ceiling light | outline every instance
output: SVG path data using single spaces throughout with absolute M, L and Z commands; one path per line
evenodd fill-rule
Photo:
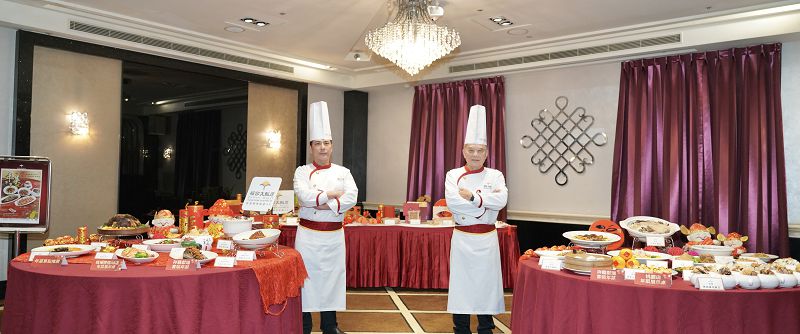
M 384 26 L 368 33 L 365 39 L 365 43 L 372 51 L 389 60 L 413 76 L 436 60 L 446 55 L 459 46 L 461 42 L 459 33 L 453 29 L 437 26 L 428 13 L 426 0 L 399 0 L 399 7 L 396 17 Z
M 500 22 L 507 19 L 503 18 L 505 17 L 500 16 L 496 17 L 492 17 L 488 19 L 496 23 Z
M 256 20 L 252 18 L 244 18 L 240 20 L 247 23 L 254 23 Z
M 499 23 L 502 26 L 508 26 L 513 24 L 513 22 L 506 20 Z
M 261 21 L 259 21 L 254 24 L 258 25 L 256 26 L 263 27 L 269 24 L 269 23 Z

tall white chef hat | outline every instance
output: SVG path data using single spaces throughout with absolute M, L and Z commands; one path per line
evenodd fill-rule
M 473 105 L 470 109 L 470 113 L 468 119 L 464 144 L 474 144 L 487 145 L 486 117 L 485 107 L 481 105 Z
M 331 130 L 327 105 L 326 101 L 319 101 L 311 104 L 308 116 L 308 121 L 309 141 L 318 140 L 332 140 Z

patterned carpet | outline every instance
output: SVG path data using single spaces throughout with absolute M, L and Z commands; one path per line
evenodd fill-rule
M 337 313 L 339 328 L 348 333 L 354 334 L 389 333 L 452 333 L 452 315 L 446 312 L 447 296 L 447 290 L 421 290 L 382 288 L 374 289 L 349 289 L 347 295 L 347 311 Z M 496 328 L 494 333 L 510 333 L 510 316 L 511 294 L 507 291 L 505 299 L 507 312 L 494 317 Z M 473 316 L 471 322 L 473 332 L 477 331 L 477 319 Z M 319 324 L 318 314 L 312 314 L 316 331 Z

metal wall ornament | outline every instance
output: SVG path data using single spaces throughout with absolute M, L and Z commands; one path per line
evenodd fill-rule
M 228 157 L 226 163 L 229 170 L 235 173 L 235 179 L 242 179 L 242 174 L 246 169 L 246 158 L 247 132 L 242 124 L 238 124 L 236 131 L 230 133 L 227 139 L 228 145 L 223 151 L 223 155 Z
M 586 114 L 585 108 L 577 107 L 570 113 L 566 113 L 569 101 L 566 96 L 560 96 L 555 99 L 555 104 L 559 111 L 555 115 L 546 109 L 541 109 L 536 117 L 530 123 L 536 134 L 521 136 L 520 145 L 525 149 L 535 146 L 536 150 L 530 158 L 531 163 L 536 166 L 541 173 L 545 174 L 554 168 L 558 171 L 554 178 L 556 183 L 562 187 L 568 183 L 568 176 L 566 172 L 569 168 L 576 173 L 581 174 L 585 171 L 587 165 L 592 165 L 595 160 L 594 156 L 589 150 L 590 145 L 603 146 L 608 142 L 607 135 L 601 130 L 590 136 L 589 131 L 595 121 L 594 117 Z

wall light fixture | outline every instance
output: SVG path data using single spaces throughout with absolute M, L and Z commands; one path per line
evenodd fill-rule
M 83 112 L 79 112 L 75 111 L 68 115 L 68 117 L 70 132 L 74 135 L 84 136 L 89 134 L 89 122 L 87 113 Z
M 270 130 L 266 132 L 266 143 L 267 148 L 272 148 L 276 149 L 280 148 L 281 144 L 281 134 L 279 131 L 275 130 Z

